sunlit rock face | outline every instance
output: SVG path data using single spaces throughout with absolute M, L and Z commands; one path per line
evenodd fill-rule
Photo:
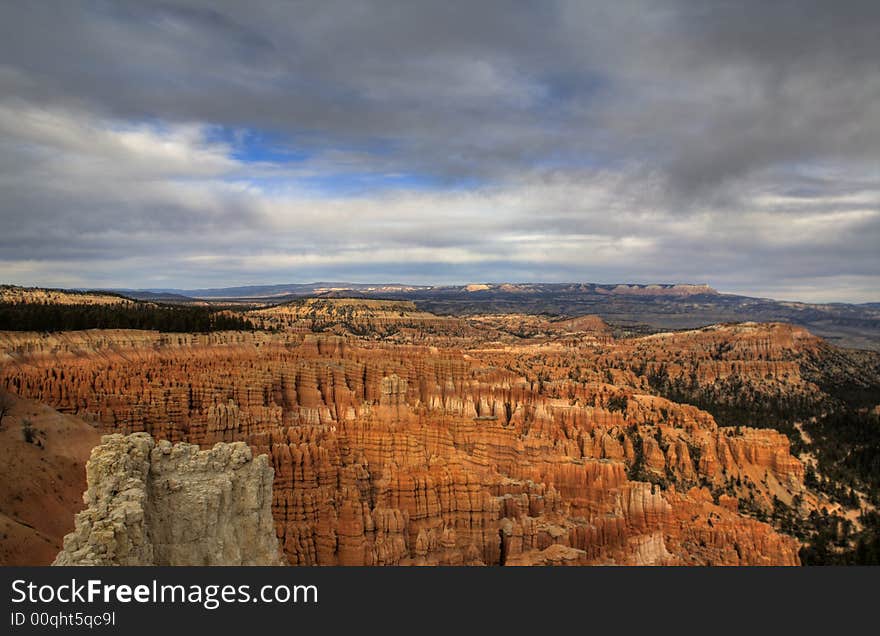
M 521 318 L 513 327 L 537 328 L 536 336 L 511 337 L 509 321 L 489 317 L 470 320 L 427 339 L 423 331 L 409 344 L 400 330 L 389 340 L 284 331 L 195 335 L 120 331 L 54 335 L 4 334 L 0 386 L 93 421 L 104 433 L 148 432 L 157 439 L 211 446 L 218 442 L 245 442 L 256 455 L 266 454 L 274 471 L 271 510 L 284 561 L 293 565 L 542 564 L 798 564 L 798 542 L 741 513 L 741 503 L 769 507 L 771 500 L 810 499 L 803 485 L 803 465 L 789 453 L 788 439 L 774 430 L 719 426 L 708 412 L 656 396 L 647 378 L 651 365 L 688 343 L 696 351 L 743 350 L 736 366 L 752 361 L 758 374 L 775 374 L 801 386 L 774 326 L 753 326 L 747 331 L 708 338 L 682 335 L 615 341 L 600 320 L 586 319 L 551 325 Z M 727 373 L 725 365 L 707 363 L 695 371 L 701 378 Z M 811 337 L 788 334 L 793 346 L 813 346 Z

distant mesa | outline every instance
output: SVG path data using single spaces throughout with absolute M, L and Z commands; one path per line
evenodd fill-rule
M 706 294 L 717 295 L 719 292 L 707 284 L 684 284 L 662 285 L 657 284 L 645 285 L 629 285 L 621 284 L 614 287 L 611 293 L 618 294 L 645 295 L 646 296 L 686 296 Z
M 702 294 L 718 294 L 719 292 L 707 284 L 609 284 L 587 283 L 473 283 L 462 285 L 415 285 L 400 283 L 315 282 L 271 285 L 256 285 L 220 288 L 182 289 L 114 290 L 136 298 L 149 299 L 169 298 L 174 299 L 198 299 L 217 300 L 226 299 L 251 300 L 281 298 L 288 296 L 335 295 L 350 293 L 362 294 L 436 294 L 486 292 L 513 294 L 563 293 L 634 294 L 647 295 L 669 295 L 680 296 Z

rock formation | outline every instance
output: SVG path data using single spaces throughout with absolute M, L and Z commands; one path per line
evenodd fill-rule
M 443 319 L 409 339 L 404 326 L 383 339 L 310 333 L 289 324 L 279 333 L 162 334 L 126 331 L 79 334 L 0 334 L 0 386 L 90 420 L 106 433 L 146 431 L 159 438 L 210 446 L 218 442 L 246 442 L 256 455 L 265 453 L 274 468 L 271 510 L 286 562 L 294 565 L 521 564 L 797 564 L 799 542 L 742 513 L 798 498 L 809 504 L 802 464 L 790 454 L 788 439 L 774 430 L 718 425 L 706 411 L 657 396 L 648 375 L 664 363 L 666 371 L 708 378 L 726 374 L 776 374 L 784 387 L 807 387 L 790 356 L 814 346 L 811 337 L 782 333 L 772 325 L 693 337 L 694 363 L 674 351 L 691 340 L 675 335 L 615 341 L 603 322 L 590 318 L 554 322 L 535 317 L 476 317 L 444 325 Z M 88 533 L 72 540 L 69 552 L 86 549 Z M 139 453 L 132 444 L 113 437 L 129 458 Z M 715 360 L 720 349 L 740 355 L 736 361 Z M 142 558 L 134 540 L 119 552 Z M 168 445 L 144 452 L 160 461 Z M 379 321 L 377 306 L 358 314 Z M 151 494 L 152 478 L 141 478 Z M 159 545 L 151 538 L 155 562 Z M 149 514 L 142 523 L 149 535 Z
M 173 445 L 167 441 L 156 442 L 146 432 L 129 435 L 109 435 L 93 450 L 87 466 L 88 489 L 83 496 L 87 508 L 76 516 L 76 529 L 64 538 L 64 546 L 53 565 L 275 565 L 281 563 L 271 515 L 271 487 L 273 472 L 264 455 L 255 457 L 245 443 L 217 444 L 208 451 L 189 444 Z
M 328 332 L 342 335 L 351 334 L 360 336 L 387 337 L 403 331 L 412 339 L 419 334 L 454 333 L 465 336 L 472 331 L 458 318 L 444 317 L 418 310 L 413 302 L 403 301 L 324 298 L 310 298 L 249 312 L 248 317 L 256 324 L 263 328 L 282 329 L 295 332 Z

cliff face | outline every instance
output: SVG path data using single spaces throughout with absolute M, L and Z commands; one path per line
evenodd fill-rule
M 87 466 L 87 490 L 83 497 L 87 508 L 76 516 L 76 529 L 64 538 L 64 547 L 52 565 L 273 565 L 281 563 L 270 506 L 273 472 L 264 456 L 253 457 L 250 449 L 244 443 L 218 444 L 209 450 L 200 451 L 196 445 L 156 442 L 146 433 L 137 433 L 129 436 L 116 435 L 104 436 L 102 443 L 93 450 Z
M 788 439 L 774 431 L 718 426 L 709 413 L 652 395 L 647 377 L 622 364 L 641 342 L 614 342 L 596 321 L 581 320 L 520 344 L 496 340 L 498 324 L 481 339 L 442 334 L 425 346 L 310 334 L 213 334 L 211 338 L 151 336 L 142 345 L 131 332 L 91 334 L 91 346 L 81 343 L 53 357 L 43 335 L 15 342 L 7 364 L 0 369 L 0 385 L 90 418 L 105 432 L 148 431 L 157 437 L 200 444 L 245 441 L 255 453 L 266 453 L 275 470 L 271 510 L 288 564 L 382 565 L 387 564 L 797 564 L 797 541 L 739 513 L 741 502 L 767 506 L 774 496 L 786 503 L 804 493 L 802 464 L 789 454 Z M 147 454 L 165 457 L 158 447 Z

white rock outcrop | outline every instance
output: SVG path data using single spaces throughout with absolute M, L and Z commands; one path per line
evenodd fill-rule
M 253 456 L 250 448 L 242 442 L 217 444 L 211 449 L 201 450 L 195 445 L 154 440 L 148 433 L 137 433 L 126 436 L 117 434 L 104 436 L 101 444 L 93 449 L 87 467 L 86 508 L 76 516 L 76 529 L 65 537 L 63 548 L 53 565 L 281 565 L 280 553 L 271 512 L 273 471 L 265 455 Z

